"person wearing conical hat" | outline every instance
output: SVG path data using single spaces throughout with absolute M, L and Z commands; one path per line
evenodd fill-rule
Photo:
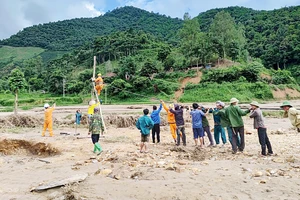
M 94 110 L 94 116 L 93 114 L 90 118 L 89 129 L 88 135 L 92 134 L 91 135 L 91 138 L 94 145 L 94 153 L 99 154 L 102 152 L 102 148 L 99 143 L 100 133 L 103 133 L 104 131 L 104 127 L 102 121 L 102 119 L 99 111 L 101 110 L 97 107 L 95 107 Z
M 266 156 L 266 147 L 268 150 L 268 155 L 272 155 L 273 153 L 271 144 L 269 139 L 267 135 L 267 130 L 265 127 L 262 112 L 260 109 L 258 102 L 254 101 L 250 103 L 251 107 L 251 109 L 250 107 L 251 112 L 249 117 L 254 119 L 254 129 L 257 129 L 258 131 L 259 142 L 261 146 L 261 154 L 264 156 Z
M 100 76 L 102 76 L 99 72 L 97 79 L 95 79 L 94 83 L 95 81 L 95 89 L 97 90 L 97 94 L 99 97 L 104 86 L 104 83 L 102 77 Z
M 231 98 L 230 102 L 230 106 L 229 106 L 225 109 L 225 113 L 230 123 L 230 127 L 232 127 L 233 136 L 232 139 L 232 153 L 235 154 L 237 153 L 237 144 L 238 136 L 240 136 L 240 139 L 241 143 L 239 147 L 239 151 L 242 153 L 245 147 L 244 130 L 244 123 L 242 117 L 243 116 L 247 115 L 250 111 L 249 109 L 245 110 L 246 111 L 241 110 L 239 106 L 237 106 L 239 100 L 235 98 Z
M 284 101 L 282 105 L 280 107 L 285 111 L 284 116 L 284 117 L 288 117 L 292 125 L 297 128 L 297 131 L 300 132 L 300 111 L 293 107 L 289 101 Z
M 44 120 L 44 124 L 42 134 L 43 138 L 45 135 L 45 133 L 48 128 L 50 136 L 51 138 L 53 135 L 53 123 L 52 114 L 56 106 L 55 102 L 51 108 L 47 102 L 44 106 L 44 113 L 45 115 Z

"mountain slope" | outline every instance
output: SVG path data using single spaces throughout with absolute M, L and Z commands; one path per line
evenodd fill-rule
M 121 7 L 105 14 L 105 15 L 93 18 L 80 18 L 42 24 L 26 28 L 22 31 L 21 31 L 7 39 L 0 42 L 0 44 L 4 45 L 17 46 L 21 47 L 28 46 L 39 47 L 54 50 L 68 50 L 73 49 L 93 40 L 97 36 L 110 34 L 117 31 L 127 30 L 131 28 L 141 30 L 154 35 L 161 39 L 169 41 L 176 41 L 176 31 L 181 28 L 183 21 L 177 18 L 176 19 L 153 13 L 147 12 L 147 11 L 132 7 Z

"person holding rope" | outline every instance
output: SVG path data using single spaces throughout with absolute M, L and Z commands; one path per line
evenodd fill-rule
M 213 147 L 214 145 L 214 143 L 213 138 L 211 133 L 210 128 L 209 122 L 206 116 L 206 115 L 202 117 L 202 126 L 204 131 L 204 135 L 205 137 L 205 133 L 206 133 L 210 142 L 211 143 L 207 146 L 209 147 Z M 206 114 L 207 113 L 209 109 L 205 108 L 204 107 L 203 105 L 199 105 L 199 109 L 204 113 Z
M 241 143 L 238 149 L 242 153 L 245 147 L 244 128 L 244 123 L 242 117 L 243 116 L 244 116 L 251 112 L 250 111 L 249 109 L 245 110 L 246 111 L 241 110 L 239 106 L 237 106 L 239 100 L 235 98 L 231 98 L 230 102 L 230 106 L 229 106 L 225 109 L 225 113 L 230 123 L 230 127 L 232 127 L 233 136 L 232 139 L 232 153 L 235 154 L 237 153 L 237 144 L 238 136 L 240 136 L 240 141 Z
M 192 117 L 192 127 L 195 144 L 196 147 L 198 145 L 198 141 L 199 139 L 200 147 L 201 148 L 205 147 L 204 146 L 204 131 L 202 125 L 202 118 L 205 117 L 205 113 L 198 109 L 199 107 L 200 106 L 196 103 L 193 103 L 192 106 L 192 108 L 189 108 L 191 117 Z
M 290 121 L 293 126 L 297 128 L 297 132 L 299 132 L 300 134 L 300 111 L 293 107 L 289 101 L 284 101 L 282 105 L 280 106 L 284 111 L 285 112 L 283 117 L 288 118 L 289 118 Z
M 176 145 L 176 125 L 175 118 L 174 114 L 170 112 L 170 108 L 171 109 L 175 106 L 172 104 L 170 104 L 168 108 L 165 103 L 163 102 L 165 101 L 161 101 L 161 102 L 163 106 L 163 107 L 167 113 L 167 120 L 170 127 L 170 129 L 172 137 L 175 142 Z
M 155 136 L 156 134 L 157 142 L 158 143 L 160 143 L 160 113 L 162 109 L 162 105 L 161 103 L 159 107 L 158 110 L 156 105 L 153 106 L 153 110 L 150 116 L 154 123 L 154 125 L 152 129 L 152 140 L 154 144 L 155 142 Z
M 174 105 L 175 110 L 171 109 L 170 108 L 170 112 L 174 114 L 175 115 L 176 129 L 177 137 L 177 141 L 176 145 L 179 146 L 180 144 L 180 137 L 182 133 L 182 138 L 183 146 L 186 146 L 186 137 L 184 124 L 183 111 L 183 106 L 180 106 L 177 104 Z
M 251 104 L 250 102 L 251 109 L 250 107 L 251 112 L 249 117 L 254 119 L 254 123 L 253 124 L 255 130 L 256 128 L 258 132 L 259 142 L 261 146 L 261 154 L 264 156 L 266 156 L 266 147 L 268 150 L 268 155 L 272 155 L 273 153 L 271 144 L 267 135 L 267 130 L 265 127 L 263 119 L 262 111 L 260 110 L 258 102 L 254 101 Z

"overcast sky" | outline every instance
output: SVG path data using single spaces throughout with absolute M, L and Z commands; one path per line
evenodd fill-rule
M 189 12 L 192 17 L 196 16 L 201 12 L 211 9 L 232 6 L 242 6 L 252 8 L 258 10 L 270 10 L 288 6 L 300 5 L 300 0 L 0 0 L 0 39 L 4 39 L 9 37 L 26 27 L 42 23 L 52 22 L 60 20 L 84 17 L 95 17 L 103 14 L 109 10 L 112 10 L 118 7 L 129 5 L 169 16 L 182 18 L 185 12 Z

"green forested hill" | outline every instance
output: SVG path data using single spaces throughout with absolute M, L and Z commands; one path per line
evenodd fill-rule
M 187 85 L 181 101 L 190 101 L 222 99 L 227 99 L 231 96 L 243 95 L 245 90 L 250 92 L 240 98 L 245 100 L 256 99 L 269 99 L 273 97 L 272 91 L 287 87 L 300 89 L 297 83 L 300 79 L 299 67 L 300 63 L 300 48 L 299 7 L 284 8 L 272 11 L 255 11 L 251 9 L 239 7 L 233 7 L 222 9 L 214 9 L 200 14 L 197 18 L 192 18 L 186 13 L 183 21 L 152 13 L 131 7 L 123 7 L 96 18 L 69 20 L 30 27 L 1 43 L 15 46 L 22 45 L 38 46 L 44 44 L 43 52 L 39 54 L 32 54 L 31 57 L 17 59 L 3 48 L 0 52 L 0 57 L 7 57 L 6 62 L 0 62 L 0 68 L 3 72 L 0 78 L 0 92 L 9 90 L 8 80 L 10 70 L 18 68 L 23 72 L 26 83 L 25 91 L 44 91 L 54 94 L 62 94 L 64 85 L 67 95 L 84 94 L 89 94 L 91 85 L 90 80 L 92 75 L 93 57 L 97 57 L 97 72 L 103 73 L 107 87 L 107 94 L 111 97 L 123 100 L 132 98 L 133 93 L 169 98 L 173 97 L 175 91 L 181 88 L 180 80 L 186 77 L 196 76 L 191 67 L 213 65 L 228 61 L 237 67 L 230 67 L 223 70 L 203 70 L 203 80 L 198 84 Z M 203 90 L 212 90 L 208 93 L 215 93 L 209 99 L 196 95 Z M 69 51 L 53 51 L 57 49 Z M 285 68 L 291 71 L 280 70 Z
M 289 64 L 300 64 L 300 25 L 299 21 L 300 17 L 300 6 L 293 7 L 287 7 L 270 11 L 256 11 L 248 8 L 238 7 L 232 7 L 220 9 L 213 9 L 203 13 L 200 13 L 197 17 L 202 31 L 208 31 L 215 15 L 221 11 L 226 11 L 233 17 L 236 23 L 240 23 L 244 25 L 245 33 L 247 40 L 247 49 L 252 57 L 260 58 L 267 67 L 280 68 L 284 68 Z
M 145 31 L 145 32 L 150 33 L 159 38 L 170 42 L 176 40 L 176 31 L 182 27 L 182 20 L 176 19 L 153 13 L 147 12 L 147 11 L 132 7 L 125 7 L 116 9 L 111 12 L 105 14 L 105 15 L 93 18 L 80 18 L 37 25 L 32 26 L 25 29 L 12 36 L 8 39 L 1 41 L 0 44 L 12 46 L 25 47 L 30 46 L 43 48 L 53 50 L 68 50 L 73 49 L 93 40 L 97 36 L 110 34 L 114 32 L 127 30 L 131 28 Z

